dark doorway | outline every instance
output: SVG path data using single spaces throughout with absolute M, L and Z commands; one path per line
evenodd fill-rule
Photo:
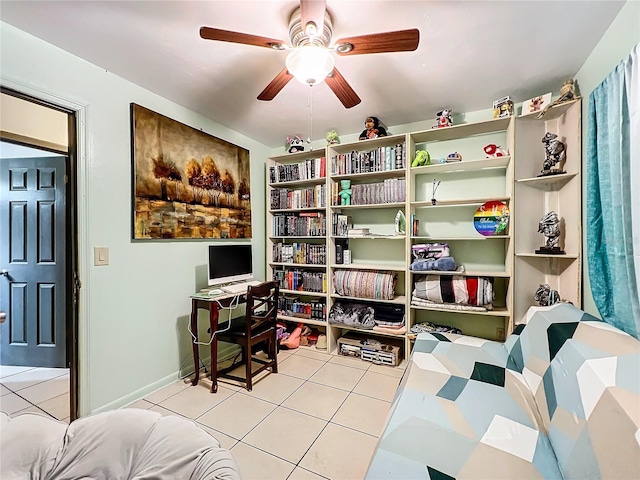
M 2 370 L 34 368 L 22 375 L 29 376 L 40 370 L 52 377 L 60 371 L 68 373 L 55 379 L 59 389 L 61 377 L 68 379 L 68 387 L 65 391 L 69 406 L 69 420 L 77 419 L 78 403 L 78 305 L 80 285 L 78 270 L 77 199 L 77 140 L 76 111 L 0 86 L 2 94 L 10 96 L 57 113 L 66 124 L 67 140 L 66 145 L 51 144 L 37 135 L 26 135 L 3 129 L 0 133 L 0 271 L 7 271 L 0 278 L 0 312 L 4 313 L 4 322 L 0 324 L 0 363 Z M 33 115 L 33 109 L 24 107 L 29 114 L 28 120 L 33 126 L 51 119 L 46 113 L 42 118 Z M 19 385 L 18 374 L 2 380 L 3 386 L 7 384 Z M 14 390 L 15 395 L 20 396 L 20 390 Z M 19 155 L 12 154 L 21 150 L 25 150 Z

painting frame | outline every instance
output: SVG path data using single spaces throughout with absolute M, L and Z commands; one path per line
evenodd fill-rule
M 130 113 L 132 202 L 131 213 L 131 236 L 135 240 L 251 239 L 251 227 L 250 160 L 249 150 L 190 126 L 135 103 L 130 102 Z

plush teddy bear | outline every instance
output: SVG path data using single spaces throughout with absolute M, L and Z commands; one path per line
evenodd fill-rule
M 415 157 L 411 165 L 413 167 L 423 166 L 426 165 L 430 165 L 431 161 L 430 155 L 428 151 L 421 150 L 417 150 L 416 153 Z
M 341 205 L 351 205 L 351 196 L 352 192 L 351 187 L 351 180 L 341 180 L 340 182 L 341 190 L 339 194 L 341 198 Z
M 300 135 L 294 135 L 292 136 L 287 136 L 286 142 L 287 148 L 288 153 L 304 152 L 304 142 Z
M 359 135 L 359 140 L 372 139 L 387 136 L 387 133 L 384 127 L 381 126 L 378 117 L 367 117 L 365 121 L 365 130 Z

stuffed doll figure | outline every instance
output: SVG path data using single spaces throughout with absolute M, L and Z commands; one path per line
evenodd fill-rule
M 340 182 L 341 190 L 339 194 L 341 198 L 341 205 L 351 205 L 351 196 L 352 192 L 351 187 L 351 180 L 341 180 Z
M 286 146 L 288 153 L 295 153 L 304 151 L 305 147 L 304 146 L 304 141 L 300 135 L 293 135 L 291 136 L 287 136 L 286 142 Z
M 339 137 L 335 129 L 334 130 L 328 131 L 326 134 L 326 139 L 329 145 L 339 144 L 340 142 Z
M 365 130 L 359 135 L 359 140 L 372 139 L 387 136 L 387 133 L 384 127 L 381 126 L 378 117 L 367 117 L 365 121 Z

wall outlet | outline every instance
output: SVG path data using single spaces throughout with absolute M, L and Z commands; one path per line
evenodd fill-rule
M 506 337 L 505 336 L 505 329 L 500 327 L 499 327 L 497 328 L 496 329 L 496 336 L 499 341 L 505 341 Z

